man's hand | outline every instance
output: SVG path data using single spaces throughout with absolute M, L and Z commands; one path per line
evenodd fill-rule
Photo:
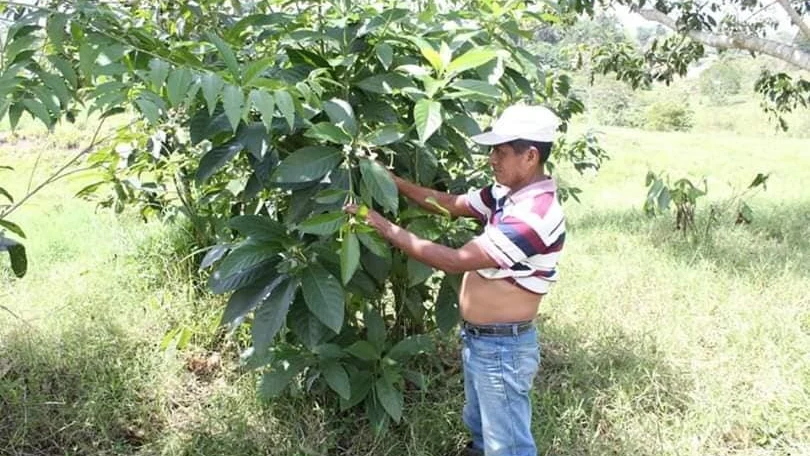
M 364 219 L 366 223 L 380 233 L 385 239 L 389 239 L 392 230 L 395 225 L 380 214 L 374 210 L 363 206 L 358 206 L 354 204 L 350 204 L 343 207 L 345 212 L 355 215 Z

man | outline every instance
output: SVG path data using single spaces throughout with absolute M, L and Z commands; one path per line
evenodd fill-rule
M 540 359 L 536 330 L 533 321 L 542 297 L 557 278 L 556 266 L 565 237 L 565 225 L 562 210 L 557 201 L 555 181 L 543 171 L 560 121 L 548 108 L 535 106 L 512 106 L 496 121 L 491 131 L 472 137 L 475 142 L 492 147 L 489 160 L 497 183 L 462 195 L 453 195 L 422 187 L 394 175 L 399 192 L 426 209 L 437 210 L 428 200 L 432 198 L 454 216 L 475 217 L 485 225 L 484 233 L 457 250 L 422 239 L 387 220 L 375 211 L 369 211 L 365 220 L 392 244 L 417 260 L 448 273 L 464 273 L 459 299 L 462 327 L 465 400 L 463 419 L 473 437 L 466 450 L 467 455 L 506 456 L 536 456 L 536 447 L 531 431 L 531 410 L 529 393 Z M 349 206 L 346 211 L 356 213 L 357 207 Z

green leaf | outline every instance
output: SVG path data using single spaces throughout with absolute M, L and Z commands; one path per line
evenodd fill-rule
M 453 60 L 447 67 L 448 76 L 464 72 L 469 69 L 475 68 L 484 64 L 495 58 L 498 52 L 493 49 L 481 48 L 474 48 Z
M 385 208 L 396 215 L 398 208 L 398 190 L 389 172 L 376 161 L 364 159 L 360 163 L 362 178 L 365 184 L 371 192 L 373 198 Z
M 359 242 L 355 233 L 349 232 L 344 235 L 341 248 L 341 276 L 343 284 L 346 285 L 351 279 L 359 266 L 360 252 Z
M 14 202 L 14 200 L 10 193 L 8 193 L 8 191 L 1 187 L 0 188 L 0 196 L 4 196 L 6 198 L 12 203 Z
M 231 131 L 231 125 L 224 111 L 220 110 L 215 112 L 214 115 L 209 115 L 205 109 L 199 109 L 190 122 L 189 131 L 192 145 L 195 145 L 206 139 L 212 138 L 218 134 Z
M 65 34 L 65 27 L 67 23 L 68 17 L 66 14 L 56 13 L 49 17 L 46 26 L 47 34 L 51 42 L 57 50 L 62 51 Z
M 321 141 L 326 141 L 342 145 L 351 144 L 352 138 L 347 132 L 340 127 L 336 126 L 329 122 L 321 122 L 310 128 L 304 135 L 306 137 Z
M 258 304 L 268 297 L 279 284 L 288 277 L 284 275 L 280 275 L 268 283 L 264 283 L 253 285 L 236 290 L 229 298 L 228 302 L 221 318 L 220 325 L 224 326 L 227 325 L 234 327 L 250 312 L 254 310 Z
M 355 85 L 367 92 L 382 94 L 390 94 L 406 88 L 415 87 L 413 81 L 409 78 L 397 73 L 387 73 L 383 74 L 372 76 L 361 81 Z
M 293 300 L 300 283 L 297 278 L 291 278 L 284 281 L 275 288 L 259 305 L 255 313 L 253 324 L 251 328 L 254 350 L 257 352 L 264 352 L 269 348 L 273 340 L 285 321 L 290 306 Z
M 377 233 L 358 233 L 358 237 L 361 243 L 370 251 L 375 255 L 384 258 L 390 258 L 390 245 L 381 238 Z
M 353 110 L 350 104 L 343 100 L 334 98 L 324 103 L 324 110 L 332 123 L 337 126 L 341 127 L 351 135 L 353 136 L 357 134 L 358 128 Z
M 365 138 L 366 141 L 374 145 L 379 146 L 387 145 L 398 142 L 405 138 L 406 134 L 399 125 L 387 125 L 378 129 Z
M 402 417 L 402 411 L 404 403 L 402 393 L 396 389 L 384 378 L 379 378 L 375 384 L 375 388 L 376 396 L 380 403 L 388 414 L 393 418 L 395 422 L 399 423 Z
M 204 183 L 214 174 L 238 154 L 243 149 L 244 145 L 236 141 L 233 141 L 211 149 L 200 159 L 200 163 L 196 175 L 196 179 L 198 183 Z
M 253 80 L 274 63 L 274 57 L 267 57 L 262 59 L 252 62 L 244 68 L 242 80 L 242 84 L 246 85 L 250 84 Z
M 208 109 L 209 116 L 213 115 L 217 105 L 218 98 L 224 86 L 224 82 L 216 73 L 206 73 L 201 79 L 203 93 Z
M 153 85 L 152 89 L 157 93 L 159 93 L 169 73 L 170 69 L 169 63 L 159 59 L 152 59 L 149 64 L 150 71 L 149 76 L 150 81 Z
M 37 100 L 27 98 L 22 100 L 22 104 L 30 114 L 34 117 L 38 119 L 44 124 L 49 127 L 53 124 L 53 120 L 50 115 L 44 104 Z
M 24 231 L 16 224 L 8 220 L 4 219 L 0 219 L 0 227 L 4 228 L 21 237 L 22 238 L 26 238 Z
M 275 99 L 271 94 L 263 90 L 255 89 L 250 92 L 249 99 L 254 107 L 261 115 L 263 124 L 268 132 L 271 132 L 273 119 L 275 111 Z
M 298 225 L 297 229 L 301 232 L 323 236 L 331 235 L 335 233 L 342 225 L 346 223 L 348 216 L 342 212 L 333 212 L 316 215 Z
M 171 106 L 177 106 L 184 100 L 193 81 L 193 74 L 186 68 L 181 68 L 176 70 L 175 70 L 169 75 L 167 87 L 169 101 Z
M 351 387 L 349 377 L 344 367 L 338 361 L 329 361 L 321 363 L 321 370 L 327 383 L 331 389 L 338 393 L 341 398 L 345 400 L 349 400 L 351 396 Z
M 249 124 L 241 124 L 234 139 L 243 145 L 245 149 L 259 161 L 263 160 L 270 146 L 270 139 L 263 125 L 257 121 Z
M 135 100 L 135 103 L 138 107 L 142 114 L 153 127 L 158 124 L 161 116 L 160 112 L 160 108 L 153 102 L 146 98 L 140 97 Z
M 75 71 L 70 63 L 66 60 L 60 57 L 51 55 L 47 57 L 51 63 L 63 76 L 70 84 L 75 91 L 78 87 L 78 77 Z
M 340 399 L 340 409 L 344 411 L 358 404 L 367 397 L 373 386 L 373 380 L 370 372 L 355 369 L 353 372 L 350 372 L 351 396 L 349 400 Z
M 407 263 L 408 281 L 408 286 L 411 287 L 423 282 L 433 275 L 433 270 L 431 267 L 412 258 L 409 258 Z
M 222 57 L 227 67 L 233 76 L 235 81 L 239 81 L 241 73 L 239 70 L 239 66 L 233 51 L 227 43 L 214 33 L 210 32 L 205 34 L 209 42 L 215 45 Z
M 480 99 L 483 101 L 490 101 L 499 99 L 501 97 L 501 93 L 499 89 L 485 81 L 464 79 L 455 81 L 451 85 L 451 87 L 459 90 L 457 96 L 467 96 L 474 95 L 476 99 Z
M 334 204 L 346 199 L 348 192 L 347 190 L 339 189 L 327 189 L 318 193 L 315 197 L 315 202 L 319 204 L 329 205 Z
M 421 38 L 417 37 L 414 37 L 410 39 L 418 46 L 421 53 L 434 69 L 438 72 L 442 72 L 443 68 L 442 60 L 441 56 L 428 42 Z
M 366 330 L 366 336 L 369 342 L 379 347 L 383 346 L 387 333 L 386 326 L 384 321 L 377 311 L 371 304 L 367 304 L 364 313 L 363 319 Z
M 287 319 L 287 325 L 298 340 L 311 349 L 321 344 L 323 340 L 334 334 L 334 333 L 309 311 L 300 293 L 296 298 L 292 306 L 289 311 Z
M 340 164 L 343 158 L 340 150 L 335 148 L 320 146 L 312 146 L 310 147 L 305 147 L 296 151 L 282 161 L 271 177 L 272 182 L 283 183 L 310 182 L 321 179 L 321 178 Z
M 0 252 L 5 251 L 9 253 L 11 263 L 12 271 L 17 278 L 21 278 L 27 273 L 27 257 L 24 245 L 12 239 L 6 238 L 0 234 Z
M 415 124 L 420 142 L 423 144 L 438 130 L 442 123 L 442 108 L 439 102 L 427 99 L 422 99 L 417 102 L 414 107 L 414 114 Z
M 376 55 L 378 59 L 387 71 L 391 65 L 393 61 L 393 50 L 391 46 L 385 43 L 379 43 L 375 48 Z
M 425 335 L 417 335 L 407 337 L 397 343 L 385 356 L 397 361 L 403 362 L 414 355 L 432 350 L 432 343 L 429 337 Z
M 242 88 L 229 84 L 225 86 L 223 97 L 223 106 L 227 117 L 234 132 L 236 131 L 241 119 L 244 105 L 244 94 L 241 89 Z
M 308 308 L 319 320 L 336 333 L 340 332 L 344 318 L 344 294 L 339 282 L 319 264 L 312 264 L 301 273 L 303 295 Z
M 245 242 L 230 252 L 220 264 L 216 271 L 224 276 L 228 276 L 236 274 L 268 261 L 276 258 L 279 254 L 281 250 L 280 246 L 273 243 L 265 243 Z
M 377 349 L 370 343 L 364 340 L 359 340 L 345 349 L 346 352 L 359 359 L 367 361 L 374 361 L 379 359 L 380 355 Z
M 273 367 L 271 371 L 263 375 L 259 388 L 259 393 L 263 398 L 268 399 L 276 397 L 282 392 L 292 379 L 307 367 L 307 362 L 303 357 L 297 356 L 289 356 L 282 360 L 278 360 L 273 363 Z
M 436 299 L 435 307 L 435 315 L 437 325 L 442 332 L 448 332 L 455 327 L 459 320 L 458 299 L 458 294 L 454 286 L 458 281 L 458 276 L 448 275 L 443 280 Z
M 284 90 L 278 90 L 274 93 L 275 103 L 286 120 L 291 132 L 294 128 L 295 114 L 295 106 L 293 98 L 290 93 Z
M 208 285 L 215 294 L 220 294 L 250 285 L 261 280 L 269 280 L 277 275 L 275 265 L 280 259 L 277 254 L 273 254 L 268 246 L 267 251 L 256 252 L 251 248 L 247 247 L 232 258 L 233 252 L 221 263 L 219 268 L 212 273 L 208 281 Z M 247 267 L 246 265 L 256 262 L 258 256 L 266 256 L 264 260 L 257 264 Z
M 259 242 L 278 242 L 287 236 L 286 227 L 267 216 L 251 215 L 243 215 L 231 218 L 228 223 L 229 227 L 236 230 L 242 235 Z

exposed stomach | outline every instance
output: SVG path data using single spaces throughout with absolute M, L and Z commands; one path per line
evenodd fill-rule
M 531 320 L 535 318 L 542 296 L 528 291 L 504 279 L 486 279 L 474 271 L 464 273 L 459 299 L 459 309 L 462 319 L 475 324 L 505 323 Z

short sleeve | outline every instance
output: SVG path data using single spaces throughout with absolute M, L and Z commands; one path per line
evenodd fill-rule
M 495 199 L 493 195 L 493 185 L 488 186 L 480 189 L 475 189 L 471 190 L 466 194 L 467 204 L 471 210 L 482 223 L 487 223 L 495 209 Z
M 503 268 L 510 269 L 517 263 L 539 254 L 550 254 L 560 250 L 564 241 L 564 221 L 560 219 L 554 228 L 549 222 L 554 222 L 549 220 L 544 221 L 538 218 L 536 220 L 507 216 L 502 219 L 497 225 L 488 225 L 483 233 L 475 239 L 494 260 Z M 535 222 L 535 227 L 529 222 Z M 538 231 L 542 232 L 542 236 Z

